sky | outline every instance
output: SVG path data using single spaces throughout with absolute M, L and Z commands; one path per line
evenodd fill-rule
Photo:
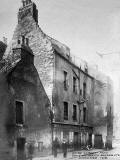
M 50 36 L 67 45 L 71 50 L 71 54 L 75 55 L 75 56 L 85 60 L 94 66 L 98 66 L 99 70 L 107 74 L 112 78 L 114 86 L 114 93 L 115 101 L 116 113 L 118 113 L 119 100 L 120 94 L 120 54 L 117 53 L 120 52 L 120 0 L 32 0 L 36 3 L 39 13 L 39 25 L 44 32 Z M 21 0 L 5 0 L 0 2 L 0 40 L 4 36 L 8 38 L 8 42 L 11 40 L 15 27 L 17 24 L 17 15 L 19 7 L 22 5 Z M 101 58 L 95 53 L 106 54 L 113 53 L 115 54 L 106 55 Z
M 71 54 L 75 55 L 80 58 L 84 59 L 93 64 L 96 64 L 97 59 L 97 64 L 101 64 L 104 60 L 99 57 L 95 52 L 104 53 L 115 52 L 120 51 L 120 44 L 119 46 L 120 40 L 120 0 L 74 0 L 76 1 L 70 0 L 33 0 L 37 5 L 39 12 L 39 24 L 43 31 L 50 36 L 64 43 L 69 46 L 71 50 Z M 11 39 L 17 22 L 17 16 L 18 10 L 21 5 L 21 0 L 5 0 L 1 1 L 0 10 L 0 40 L 4 36 L 8 38 L 8 43 Z M 111 56 L 107 56 L 107 58 L 111 58 Z

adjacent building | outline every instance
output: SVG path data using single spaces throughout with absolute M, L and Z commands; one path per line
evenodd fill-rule
M 26 42 L 22 43 L 19 39 L 17 46 L 12 49 L 12 53 L 11 57 L 8 62 L 6 58 L 1 60 L 0 81 L 0 127 L 0 159 L 7 160 L 12 160 L 16 159 L 19 160 L 23 160 L 27 158 L 31 155 L 32 149 L 33 147 L 34 154 L 36 153 L 46 152 L 50 155 L 50 148 L 52 143 L 51 134 L 51 129 L 49 119 L 50 102 L 46 94 L 43 86 L 41 82 L 38 74 L 33 62 L 34 62 L 34 56 L 31 50 Z
M 94 124 L 93 122 L 94 130 L 93 129 L 94 137 L 94 147 L 97 148 L 108 148 L 112 148 L 113 132 L 113 118 L 114 113 L 113 106 L 113 87 L 111 79 L 103 74 L 97 71 L 96 76 L 94 91 Z

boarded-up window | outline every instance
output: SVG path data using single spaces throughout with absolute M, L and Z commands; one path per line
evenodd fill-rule
M 68 103 L 66 102 L 64 102 L 64 120 L 68 120 Z
M 16 101 L 16 124 L 23 124 L 24 123 L 23 116 L 23 103 L 19 101 Z

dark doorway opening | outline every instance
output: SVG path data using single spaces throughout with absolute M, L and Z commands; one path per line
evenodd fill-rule
M 25 160 L 26 159 L 25 152 L 25 145 L 26 139 L 21 137 L 19 138 L 17 138 L 17 160 Z
M 74 148 L 75 150 L 78 149 L 79 144 L 78 141 L 78 132 L 74 132 Z
M 92 134 L 89 134 L 89 137 L 88 144 L 91 148 L 92 146 Z
M 95 135 L 94 143 L 94 147 L 98 149 L 102 149 L 103 147 L 103 142 L 102 135 Z

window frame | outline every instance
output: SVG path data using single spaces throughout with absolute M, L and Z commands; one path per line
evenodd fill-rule
M 64 120 L 69 120 L 69 107 L 68 107 L 68 102 L 64 101 L 63 104 L 64 105 L 64 117 L 63 118 L 64 118 Z M 67 109 L 65 109 L 65 107 L 67 106 Z M 65 110 L 67 110 L 67 112 L 65 112 Z M 65 104 L 67 104 L 66 106 Z M 67 114 L 66 114 L 67 113 Z
M 25 114 L 24 101 L 17 99 L 15 101 L 15 121 L 16 125 L 24 125 L 25 121 Z M 16 111 L 16 102 L 18 102 L 22 103 L 22 108 L 23 106 L 22 110 L 23 114 L 22 112 L 22 117 L 23 123 L 17 123 L 17 119 L 16 114 L 17 116 Z
M 67 78 L 68 76 L 68 72 L 64 70 L 63 72 L 64 78 L 63 82 L 64 84 L 64 90 L 66 90 L 67 92 L 68 88 L 68 82 Z
M 77 79 L 74 75 L 73 77 L 73 93 L 76 93 L 77 95 Z
M 83 107 L 83 123 L 86 123 L 87 119 L 87 108 L 85 107 Z
M 76 104 L 73 104 L 73 115 L 72 115 L 73 121 L 77 121 L 77 105 Z M 74 106 L 76 109 L 74 110 Z M 75 111 L 75 112 L 74 112 Z M 76 113 L 76 114 L 75 114 Z
M 83 85 L 83 98 L 86 99 L 87 86 L 86 82 L 84 82 Z

